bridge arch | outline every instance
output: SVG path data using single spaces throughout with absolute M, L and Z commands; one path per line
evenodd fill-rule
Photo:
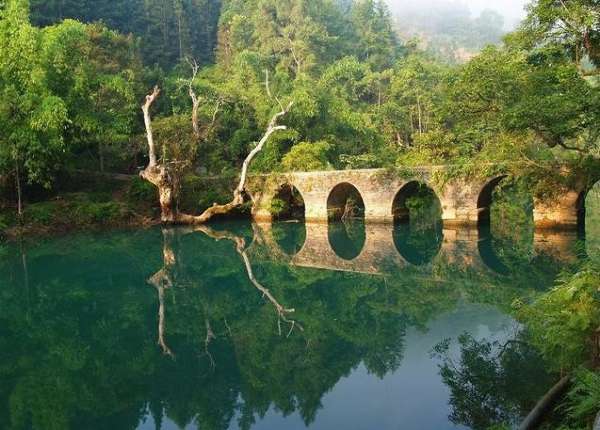
M 270 210 L 274 221 L 297 220 L 305 220 L 306 206 L 305 201 L 303 196 L 299 189 L 291 183 L 287 182 L 280 185 L 275 191 L 271 199 Z
M 477 205 L 478 213 L 478 226 L 489 226 L 491 218 L 491 208 L 493 201 L 493 195 L 497 186 L 509 176 L 506 175 L 500 175 L 488 181 L 481 189 L 478 195 Z
M 327 212 L 329 221 L 341 221 L 353 219 L 364 219 L 365 215 L 365 205 L 363 197 L 357 187 L 348 182 L 342 182 L 333 187 L 329 193 L 327 200 Z
M 587 255 L 595 258 L 600 257 L 600 224 L 598 220 L 600 219 L 600 180 L 593 183 L 591 186 L 587 187 L 580 193 L 576 203 L 578 232 L 580 237 L 585 239 L 585 246 Z
M 428 184 L 415 180 L 407 183 L 402 186 L 396 194 L 392 203 L 392 207 L 391 211 L 395 223 L 406 223 L 415 221 L 417 223 L 422 220 L 410 220 L 411 198 L 420 197 L 425 206 L 417 207 L 412 207 L 413 211 L 418 210 L 421 216 L 427 217 L 426 221 L 429 223 L 436 223 L 442 219 L 442 207 L 440 199 L 434 190 Z

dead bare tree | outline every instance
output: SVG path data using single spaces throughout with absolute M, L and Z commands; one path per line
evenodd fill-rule
M 146 130 L 146 134 L 149 151 L 149 165 L 139 174 L 142 178 L 153 184 L 158 190 L 161 210 L 161 221 L 166 224 L 204 224 L 216 216 L 226 214 L 239 207 L 243 204 L 246 191 L 249 169 L 254 159 L 262 150 L 272 135 L 277 132 L 288 129 L 285 125 L 279 125 L 279 120 L 287 114 L 293 105 L 292 101 L 285 108 L 275 96 L 275 98 L 281 110 L 273 115 L 262 138 L 248 155 L 242 165 L 239 184 L 234 190 L 232 199 L 229 203 L 220 205 L 216 203 L 198 216 L 186 214 L 179 212 L 176 203 L 179 190 L 179 174 L 176 168 L 180 166 L 182 162 L 166 162 L 158 163 L 152 127 L 152 121 L 150 111 L 153 104 L 160 95 L 160 90 L 157 85 L 150 94 L 146 97 L 146 101 L 142 108 Z M 200 136 L 200 129 L 198 123 L 198 111 L 200 102 L 193 88 L 193 81 L 198 71 L 198 64 L 191 61 L 193 77 L 189 84 L 188 91 L 193 103 L 192 116 L 192 125 L 196 136 Z M 266 81 L 267 93 L 271 94 L 267 77 Z M 220 101 L 213 117 L 213 122 L 220 106 Z

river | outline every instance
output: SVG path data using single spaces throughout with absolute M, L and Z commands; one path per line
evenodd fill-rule
M 523 329 L 513 318 L 514 300 L 529 300 L 551 287 L 561 270 L 576 264 L 583 248 L 573 233 L 537 234 L 518 246 L 495 239 L 489 232 L 435 227 L 424 229 L 357 224 L 313 225 L 286 223 L 259 226 L 244 222 L 228 222 L 207 227 L 76 234 L 32 244 L 0 246 L 0 428 L 13 429 L 308 429 L 484 429 L 501 422 L 516 424 L 554 381 L 538 354 L 519 341 Z

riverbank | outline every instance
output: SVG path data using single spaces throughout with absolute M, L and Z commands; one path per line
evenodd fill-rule
M 20 221 L 15 205 L 7 203 L 15 200 L 5 195 L 3 206 L 0 203 L 0 239 L 10 241 L 22 238 L 34 238 L 65 234 L 80 231 L 89 231 L 120 228 L 143 228 L 160 223 L 160 210 L 157 203 L 156 191 L 153 186 L 135 176 L 119 175 L 107 175 L 96 173 L 77 173 L 64 178 L 58 190 L 32 192 L 30 200 L 25 203 L 22 217 Z M 231 195 L 229 178 L 200 178 L 196 176 L 187 176 L 184 181 L 180 207 L 191 213 L 203 210 L 217 201 L 226 201 Z

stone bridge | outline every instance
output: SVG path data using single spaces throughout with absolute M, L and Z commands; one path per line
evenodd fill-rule
M 327 222 L 330 213 L 345 200 L 344 196 L 353 191 L 359 195 L 364 205 L 364 213 L 365 221 L 373 223 L 392 223 L 403 202 L 415 188 L 415 184 L 425 185 L 436 194 L 440 202 L 444 226 L 461 225 L 475 225 L 484 217 L 488 216 L 494 189 L 506 176 L 498 175 L 483 179 L 459 179 L 442 182 L 443 174 L 448 168 L 442 166 L 416 169 L 401 173 L 383 169 L 287 173 L 253 178 L 249 188 L 254 202 L 253 215 L 256 221 L 270 221 L 272 217 L 271 204 L 283 186 L 294 187 L 303 198 L 305 210 L 305 218 L 307 222 Z M 537 228 L 572 228 L 577 227 L 582 211 L 582 197 L 586 192 L 584 185 L 571 189 L 558 190 L 554 197 L 544 200 L 534 199 L 534 220 Z

